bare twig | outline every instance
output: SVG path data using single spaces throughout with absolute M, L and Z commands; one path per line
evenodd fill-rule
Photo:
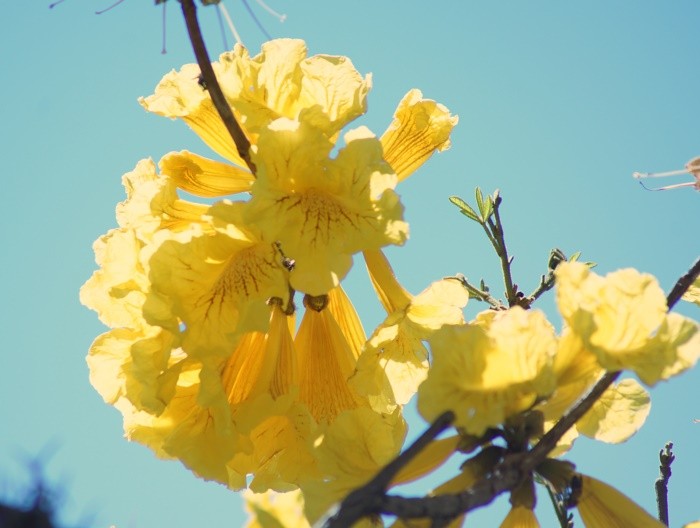
M 256 168 L 250 157 L 250 142 L 236 120 L 216 78 L 201 32 L 197 18 L 196 7 L 193 0 L 180 0 L 190 40 L 199 66 L 201 70 L 204 83 L 210 95 L 214 105 L 236 146 L 239 155 L 245 162 L 252 173 L 256 174 Z
M 660 476 L 655 482 L 655 489 L 657 502 L 658 516 L 659 520 L 667 526 L 669 526 L 668 499 L 668 483 L 671 476 L 671 465 L 675 458 L 672 452 L 673 444 L 670 442 L 666 444 L 664 449 L 659 452 L 660 466 Z
M 490 218 L 486 220 L 495 241 L 494 246 L 501 261 L 502 272 L 504 280 L 506 299 L 510 308 L 518 304 L 518 299 L 517 292 L 512 280 L 511 265 L 512 259 L 508 254 L 504 236 L 504 232 L 499 211 L 502 200 L 500 194 L 494 201 L 493 214 L 495 221 Z

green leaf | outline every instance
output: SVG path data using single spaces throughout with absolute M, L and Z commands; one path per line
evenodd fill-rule
M 465 201 L 460 198 L 456 196 L 450 196 L 449 198 L 450 202 L 457 206 L 460 210 L 461 213 L 473 220 L 481 224 L 482 222 L 477 214 Z
M 485 210 L 481 212 L 484 218 L 484 221 L 488 221 L 488 220 L 492 215 L 494 211 L 494 204 L 492 199 L 489 195 L 485 203 Z
M 482 192 L 480 188 L 476 186 L 475 192 L 475 196 L 477 205 L 480 213 L 481 213 L 483 219 L 485 217 L 484 212 L 484 201 Z

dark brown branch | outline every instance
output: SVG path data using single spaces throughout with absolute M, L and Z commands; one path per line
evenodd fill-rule
M 435 439 L 438 435 L 447 429 L 455 419 L 453 411 L 447 411 L 438 417 L 424 433 L 410 446 L 387 465 L 379 471 L 375 477 L 366 484 L 350 493 L 342 502 L 337 513 L 329 519 L 324 526 L 328 528 L 339 528 L 351 526 L 363 517 L 370 514 L 379 512 L 387 498 L 386 492 L 391 482 L 401 470 Z
M 197 61 L 202 73 L 203 82 L 210 95 L 214 105 L 236 146 L 239 155 L 245 162 L 252 173 L 256 174 L 256 168 L 250 157 L 250 142 L 235 118 L 217 80 L 202 36 L 197 17 L 196 8 L 193 0 L 180 0 L 189 36 Z
M 670 442 L 666 444 L 664 449 L 659 452 L 660 466 L 660 476 L 655 482 L 655 489 L 657 501 L 658 519 L 668 527 L 669 525 L 668 498 L 668 483 L 671 476 L 671 465 L 675 458 L 672 451 L 673 444 Z
M 687 272 L 681 277 L 678 280 L 667 297 L 668 310 L 670 311 L 673 307 L 693 283 L 700 274 L 700 258 L 698 258 Z

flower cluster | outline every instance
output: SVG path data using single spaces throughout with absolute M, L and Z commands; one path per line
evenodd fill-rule
M 490 443 L 495 437 L 503 437 L 510 453 L 525 450 L 528 443 L 534 443 L 562 417 L 607 372 L 632 371 L 647 387 L 681 373 L 694 365 L 700 356 L 700 327 L 695 321 L 676 314 L 667 313 L 666 299 L 655 278 L 632 269 L 619 270 L 602 277 L 592 272 L 588 265 L 577 262 L 562 262 L 556 269 L 556 298 L 565 325 L 559 336 L 542 312 L 514 307 L 507 310 L 483 312 L 469 323 L 444 326 L 429 339 L 433 363 L 418 391 L 418 410 L 429 422 L 449 408 L 456 416 L 455 425 L 469 441 L 471 450 L 481 445 L 480 465 L 465 464 L 462 472 L 476 470 L 482 477 L 490 472 L 501 459 L 504 452 Z M 617 526 L 663 526 L 634 503 L 609 486 L 590 477 L 574 473 L 572 464 L 549 457 L 535 469 L 540 481 L 548 483 L 551 490 L 565 498 L 566 507 L 577 506 L 586 526 L 607 526 L 611 519 L 624 519 Z M 650 396 L 638 381 L 630 377 L 610 386 L 548 455 L 554 457 L 564 454 L 579 433 L 606 442 L 618 443 L 626 440 L 642 426 L 650 410 Z M 502 526 L 539 526 L 532 512 L 534 492 L 527 485 L 511 494 L 512 509 Z
M 140 102 L 150 112 L 184 121 L 225 161 L 216 161 L 185 151 L 169 153 L 157 165 L 145 159 L 122 179 L 128 198 L 117 207 L 118 227 L 99 238 L 93 246 L 99 268 L 81 289 L 81 299 L 112 329 L 95 339 L 88 356 L 91 382 L 104 399 L 122 411 L 127 438 L 147 445 L 161 458 L 179 459 L 197 475 L 239 489 L 288 491 L 301 486 L 312 491 L 322 482 L 333 497 L 320 497 L 318 504 L 326 504 L 363 482 L 400 450 L 406 431 L 401 409 L 428 370 L 423 340 L 444 323 L 460 323 L 467 295 L 458 284 L 438 283 L 415 299 L 400 288 L 380 248 L 403 244 L 409 235 L 396 187 L 435 152 L 449 148 L 449 134 L 457 121 L 446 108 L 412 90 L 403 98 L 387 131 L 379 139 L 365 127 L 343 131 L 349 123 L 365 112 L 371 76 L 362 77 L 347 58 L 323 55 L 308 57 L 304 42 L 282 38 L 265 44 L 256 58 L 239 45 L 212 64 L 228 102 L 251 143 L 250 156 L 255 174 L 246 168 L 204 88 L 198 83 L 199 67 L 190 64 L 164 77 L 153 94 Z M 359 252 L 364 252 L 374 285 L 390 316 L 368 341 L 356 312 L 341 283 Z

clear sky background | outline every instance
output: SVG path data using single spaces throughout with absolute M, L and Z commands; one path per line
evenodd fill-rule
M 399 187 L 412 235 L 405 247 L 388 252 L 400 280 L 415 294 L 434 279 L 460 272 L 477 281 L 482 276 L 500 293 L 498 262 L 479 228 L 462 217 L 446 199 L 454 193 L 472 201 L 474 187 L 502 190 L 504 221 L 516 279 L 526 292 L 535 287 L 553 246 L 597 262 L 599 273 L 632 266 L 657 276 L 666 292 L 698 255 L 698 195 L 695 191 L 646 192 L 631 177 L 632 172 L 678 169 L 700 152 L 699 129 L 700 41 L 697 37 L 700 3 L 693 1 L 516 1 L 478 2 L 269 0 L 270 6 L 288 15 L 283 25 L 249 1 L 272 37 L 304 37 L 312 53 L 347 55 L 361 73 L 374 73 L 368 115 L 358 121 L 381 135 L 403 93 L 416 86 L 460 115 L 451 150 L 437 156 Z M 196 479 L 178 463 L 157 460 L 148 449 L 122 439 L 121 417 L 89 385 L 85 356 L 92 340 L 105 330 L 94 313 L 79 305 L 78 289 L 95 269 L 91 244 L 100 235 L 116 225 L 113 207 L 125 197 L 120 178 L 141 159 L 183 149 L 213 155 L 184 124 L 146 113 L 135 100 L 150 94 L 164 73 L 194 60 L 178 4 L 170 0 L 167 15 L 167 54 L 161 54 L 162 11 L 147 1 L 129 0 L 101 16 L 93 13 L 111 2 L 68 0 L 50 11 L 49 0 L 5 3 L 0 35 L 2 192 L 0 223 L 2 293 L 0 299 L 0 498 L 12 498 L 32 483 L 32 460 L 41 464 L 47 481 L 57 492 L 65 526 L 138 528 L 242 525 L 244 517 L 239 497 L 221 486 Z M 677 456 L 670 485 L 671 526 L 699 519 L 700 437 L 700 374 L 697 369 L 654 389 L 648 423 L 633 439 L 619 447 L 578 441 L 570 457 L 582 471 L 608 481 L 654 512 L 653 483 L 658 475 L 658 451 L 671 439 Z M 346 282 L 368 333 L 383 317 L 359 265 Z M 251 54 L 256 54 L 264 38 L 238 0 L 225 1 Z M 212 56 L 224 50 L 214 7 L 199 10 Z M 495 513 L 473 515 L 474 525 L 497 526 L 506 511 L 503 499 Z M 557 322 L 551 293 L 540 305 Z M 677 311 L 698 318 L 700 311 L 687 303 Z M 411 436 L 424 426 L 411 412 Z M 466 311 L 471 316 L 481 308 L 473 301 Z

